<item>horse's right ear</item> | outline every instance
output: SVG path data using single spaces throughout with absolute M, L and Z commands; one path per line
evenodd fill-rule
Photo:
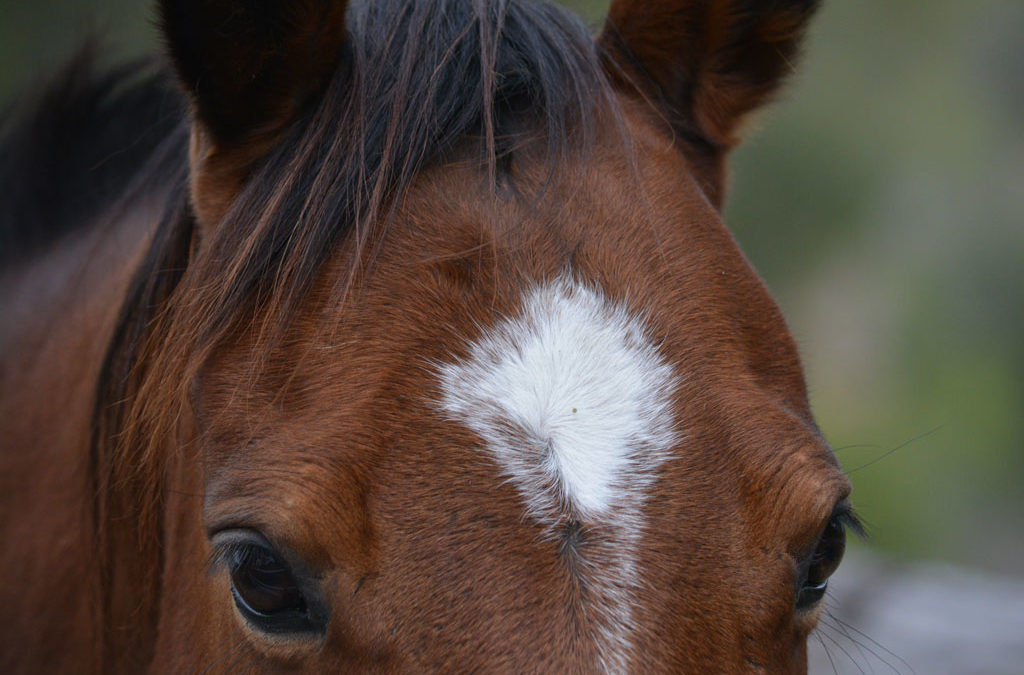
M 653 102 L 673 125 L 679 142 L 711 201 L 720 207 L 724 188 L 724 158 L 736 141 L 736 131 L 745 117 L 773 95 L 791 69 L 804 31 L 821 0 L 613 0 L 599 44 L 612 80 L 634 90 Z
M 345 19 L 347 0 L 159 0 L 160 21 L 174 67 L 190 99 L 193 113 L 191 189 L 193 204 L 201 229 L 210 228 L 221 220 L 256 160 L 271 148 L 307 101 L 323 92 L 338 64 L 346 38 Z

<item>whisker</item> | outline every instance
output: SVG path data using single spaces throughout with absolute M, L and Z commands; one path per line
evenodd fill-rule
M 884 446 L 873 444 L 853 444 L 834 448 L 832 452 L 837 453 L 844 452 L 850 450 L 884 450 L 889 449 Z
M 820 633 L 816 632 L 813 635 L 816 637 L 819 643 L 822 647 L 833 669 L 834 675 L 839 675 L 838 670 L 830 652 L 828 647 L 822 639 Z
M 866 463 L 846 472 L 849 475 L 873 465 L 915 442 L 922 440 L 934 434 L 946 426 L 941 424 L 940 426 L 932 429 L 926 432 L 908 440 L 901 444 L 889 450 L 878 457 Z
M 840 642 L 823 631 L 820 633 L 821 637 L 826 638 L 834 644 L 858 670 L 863 675 L 867 675 L 867 674 L 857 661 L 853 657 L 841 644 Z
M 872 675 L 877 675 L 871 660 L 868 656 L 868 652 L 875 656 L 875 658 L 879 658 L 877 654 L 866 649 L 864 645 L 858 640 L 851 636 L 841 624 L 831 624 L 826 622 L 826 618 L 833 619 L 833 618 L 826 608 L 825 615 L 820 618 L 820 622 L 825 626 L 835 631 L 840 634 L 850 642 L 855 645 L 859 654 L 864 661 Z
M 854 633 L 870 642 L 878 648 L 897 660 L 908 669 L 914 675 L 918 675 L 912 665 L 900 656 L 849 623 L 837 617 L 830 612 L 828 612 L 830 618 Z M 896 672 L 899 673 L 897 669 L 879 656 L 879 660 L 881 660 Z M 865 645 L 869 650 L 871 649 Z

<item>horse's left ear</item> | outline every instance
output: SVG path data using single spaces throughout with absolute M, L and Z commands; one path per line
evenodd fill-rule
M 159 0 L 159 12 L 163 32 L 177 74 L 191 100 L 194 119 L 192 141 L 192 201 L 201 227 L 205 230 L 219 222 L 254 164 L 281 136 L 306 101 L 322 92 L 336 68 L 345 40 L 346 0 Z
M 672 124 L 710 199 L 720 207 L 724 190 L 724 161 L 727 151 L 737 143 L 736 131 L 744 117 L 771 97 L 791 68 L 806 25 L 820 2 L 816 0 L 614 0 L 599 41 L 611 79 L 638 92 L 655 103 Z

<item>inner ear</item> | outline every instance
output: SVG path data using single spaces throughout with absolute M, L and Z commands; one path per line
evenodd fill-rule
M 820 0 L 613 0 L 599 43 L 610 78 L 621 86 L 649 99 L 671 123 L 684 152 L 689 156 L 710 200 L 720 207 L 724 191 L 724 159 L 729 150 L 738 142 L 737 131 L 747 115 L 770 99 L 792 68 L 806 27 Z
M 206 230 L 220 222 L 254 165 L 279 139 L 305 105 L 323 92 L 340 62 L 346 38 L 345 20 L 346 0 L 160 0 L 159 9 L 162 28 L 175 71 L 192 104 L 193 122 L 191 153 L 191 184 L 193 205 L 201 228 Z

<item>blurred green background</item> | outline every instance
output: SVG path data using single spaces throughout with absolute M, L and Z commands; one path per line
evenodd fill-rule
M 804 61 L 781 100 L 748 128 L 749 142 L 736 152 L 727 221 L 783 306 L 803 353 L 815 411 L 855 484 L 855 503 L 872 531 L 871 546 L 894 556 L 940 560 L 1020 574 L 1024 549 L 1024 213 L 1024 3 L 1001 0 L 827 0 L 806 46 Z M 102 32 L 121 56 L 152 49 L 158 44 L 145 0 L 0 0 L 0 100 L 7 102 L 70 51 L 85 33 Z M 597 27 L 607 3 L 577 1 L 569 3 Z

